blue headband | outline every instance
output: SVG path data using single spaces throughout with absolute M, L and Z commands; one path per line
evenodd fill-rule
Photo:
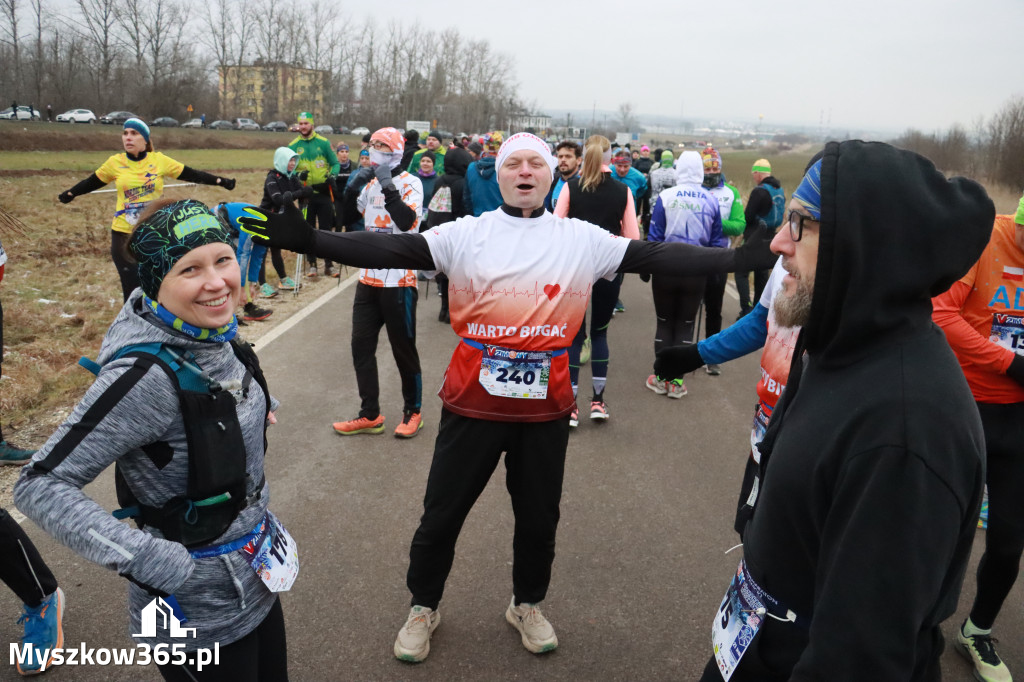
M 820 220 L 821 212 L 821 170 L 822 162 L 820 159 L 808 169 L 802 181 L 791 197 L 801 204 L 808 211 L 815 220 Z
M 131 129 L 140 133 L 148 144 L 150 141 L 150 130 L 146 123 L 139 119 L 135 118 L 130 118 L 125 121 L 124 125 L 124 129 Z

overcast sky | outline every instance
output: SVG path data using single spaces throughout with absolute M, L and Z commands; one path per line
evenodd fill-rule
M 386 3 L 343 6 L 360 19 L 371 10 L 378 22 L 416 20 L 423 28 L 442 29 L 455 24 L 465 36 L 486 37 L 495 49 L 513 56 L 521 95 L 541 108 L 617 110 L 620 103 L 630 101 L 638 113 L 754 121 L 763 114 L 764 125 L 791 123 L 817 126 L 823 114 L 832 129 L 944 130 L 957 121 L 969 129 L 979 116 L 988 117 L 1014 96 L 1024 96 L 1024 0 L 859 0 L 838 3 L 827 0 L 725 0 L 698 3 L 689 0 L 522 0 L 512 3 L 481 3 L 476 0 L 390 0 Z

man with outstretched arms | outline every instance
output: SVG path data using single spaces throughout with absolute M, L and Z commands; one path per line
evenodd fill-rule
M 261 215 L 245 220 L 245 228 L 263 242 L 312 251 L 360 267 L 405 267 L 444 271 L 449 277 L 451 326 L 460 337 L 439 394 L 444 405 L 424 500 L 424 512 L 412 542 L 407 584 L 412 594 L 412 608 L 395 641 L 395 656 L 410 663 L 424 660 L 429 653 L 430 635 L 440 622 L 438 608 L 464 520 L 505 452 L 506 480 L 516 520 L 513 547 L 513 596 L 504 614 L 530 652 L 547 652 L 558 646 L 557 636 L 537 605 L 545 598 L 551 573 L 569 427 L 568 416 L 575 403 L 569 378 L 567 349 L 584 316 L 594 281 L 622 272 L 730 271 L 750 265 L 749 250 L 706 249 L 684 244 L 656 244 L 627 239 L 580 220 L 557 218 L 543 208 L 555 163 L 545 143 L 534 135 L 522 133 L 511 136 L 499 149 L 495 164 L 503 204 L 498 210 L 440 225 L 424 234 L 386 235 L 367 233 L 328 234 L 312 230 L 297 216 Z
M 314 120 L 311 112 L 301 112 L 298 116 L 297 122 L 299 134 L 288 146 L 300 156 L 296 171 L 301 176 L 305 173 L 304 184 L 313 188 L 314 192 L 305 208 L 306 218 L 310 225 L 319 229 L 331 231 L 335 229 L 334 205 L 329 179 L 339 173 L 340 167 L 337 157 L 328 140 L 313 130 Z M 317 277 L 316 255 L 307 254 L 309 261 L 308 277 Z M 333 275 L 332 263 L 325 260 L 324 275 L 329 276 Z
M 771 244 L 787 271 L 773 304 L 778 325 L 800 327 L 786 386 L 760 443 L 759 489 L 751 500 L 753 509 L 743 531 L 742 560 L 722 586 L 724 597 L 717 613 L 708 613 L 712 644 L 702 681 L 871 680 L 938 681 L 943 640 L 940 624 L 955 612 L 975 533 L 985 467 L 982 425 L 964 377 L 942 332 L 932 322 L 932 299 L 967 273 L 988 242 L 995 211 L 983 188 L 969 179 L 948 179 L 925 157 L 884 144 L 853 141 L 827 143 L 822 158 L 810 168 L 789 207 L 789 218 Z

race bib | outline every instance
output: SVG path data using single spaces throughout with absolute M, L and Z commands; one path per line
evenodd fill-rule
M 239 550 L 254 571 L 266 585 L 271 592 L 284 592 L 290 589 L 299 572 L 299 562 L 296 543 L 275 516 L 268 511 L 254 538 Z
M 513 398 L 546 399 L 552 355 L 552 351 L 520 351 L 484 344 L 483 346 L 479 382 L 490 395 Z
M 760 463 L 760 452 L 757 445 L 762 441 L 765 435 L 770 417 L 765 410 L 765 405 L 759 401 L 751 433 L 751 449 L 756 463 Z
M 759 597 L 763 592 L 750 577 L 745 564 L 745 560 L 741 560 L 727 592 L 717 613 L 712 630 L 712 639 L 715 657 L 724 680 L 729 680 L 760 627 L 766 612 L 763 601 Z
M 989 340 L 1004 348 L 1011 350 L 1018 355 L 1024 355 L 1024 316 L 1001 313 L 994 313 L 991 328 Z

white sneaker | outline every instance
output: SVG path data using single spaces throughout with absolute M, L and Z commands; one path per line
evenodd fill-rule
M 554 650 L 558 645 L 558 641 L 552 626 L 542 613 L 538 605 L 525 603 L 515 606 L 514 596 L 505 614 L 507 622 L 520 632 L 523 645 L 528 650 L 534 653 L 542 653 Z
M 1012 677 L 1007 667 L 1001 660 L 995 650 L 993 644 L 996 640 L 989 635 L 964 636 L 962 627 L 957 630 L 955 647 L 974 667 L 973 676 L 982 682 L 1012 682 Z
M 432 633 L 440 623 L 440 615 L 438 611 L 421 606 L 412 606 L 407 621 L 400 630 L 394 645 L 394 655 L 400 660 L 415 663 L 422 662 L 428 656 L 430 648 L 430 640 Z
M 666 381 L 667 397 L 676 399 L 680 399 L 688 393 L 684 383 L 681 379 L 677 379 L 667 382 Z
M 660 380 L 653 374 L 646 379 L 645 386 L 649 389 L 660 395 L 664 395 L 668 392 L 667 387 L 667 382 Z

